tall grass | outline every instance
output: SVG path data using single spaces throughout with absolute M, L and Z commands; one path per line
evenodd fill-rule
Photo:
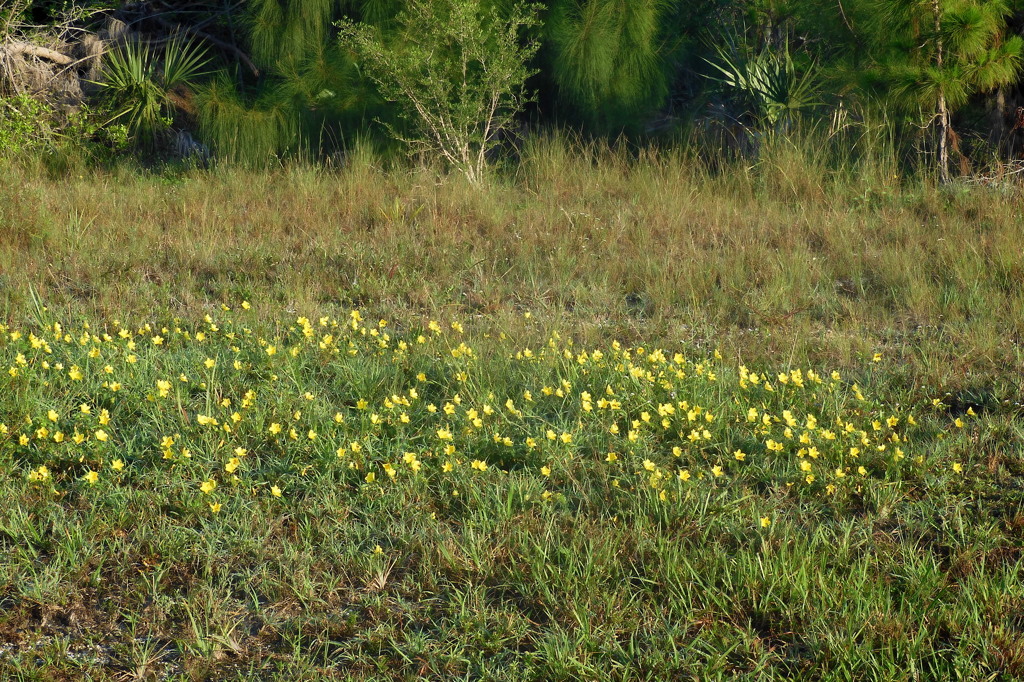
M 363 306 L 380 312 L 457 310 L 511 320 L 529 308 L 572 325 L 580 335 L 599 338 L 612 328 L 639 338 L 692 339 L 714 336 L 736 353 L 822 355 L 844 364 L 889 346 L 895 353 L 968 358 L 955 366 L 929 362 L 931 380 L 953 381 L 969 367 L 994 371 L 1017 359 L 1013 342 L 1021 327 L 1019 195 L 1013 187 L 938 188 L 925 179 L 900 175 L 892 154 L 864 153 L 852 168 L 838 164 L 835 146 L 768 139 L 758 159 L 721 166 L 679 147 L 642 151 L 553 135 L 527 141 L 519 165 L 484 188 L 472 188 L 427 168 L 389 165 L 364 142 L 334 171 L 294 165 L 267 172 L 227 168 L 148 174 L 128 168 L 57 176 L 21 167 L 5 169 L 0 208 L 6 229 L 0 237 L 7 316 L 22 315 L 32 289 L 54 306 L 112 315 L 160 310 L 181 311 L 244 294 L 258 304 L 306 309 L 326 304 Z

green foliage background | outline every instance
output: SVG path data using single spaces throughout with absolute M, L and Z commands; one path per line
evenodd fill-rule
M 523 124 L 534 129 L 567 127 L 587 137 L 644 141 L 663 138 L 697 140 L 745 154 L 762 149 L 764 133 L 810 131 L 851 136 L 851 151 L 861 136 L 889 137 L 896 158 L 925 163 L 935 147 L 933 116 L 940 91 L 951 106 L 953 128 L 968 139 L 962 152 L 983 156 L 1012 143 L 1009 126 L 982 120 L 997 90 L 1003 103 L 1012 102 L 1019 92 L 1024 4 L 1019 0 L 850 0 L 828 4 L 813 0 L 547 0 L 541 3 L 541 23 L 526 39 L 539 40 L 540 48 L 527 66 L 535 74 L 526 85 L 537 97 L 521 116 Z M 159 25 L 143 17 L 131 25 L 155 40 L 165 39 L 168 24 L 219 40 L 210 44 L 214 71 L 194 88 L 199 134 L 220 159 L 259 166 L 289 158 L 324 160 L 351 147 L 356 139 L 385 144 L 385 130 L 401 129 L 400 106 L 384 100 L 356 57 L 338 41 L 338 21 L 358 22 L 378 34 L 382 42 L 400 53 L 404 43 L 395 20 L 407 3 L 402 0 L 250 0 L 235 4 L 212 0 L 168 0 Z M 103 11 L 90 15 L 94 29 L 109 16 L 133 17 L 133 5 L 90 2 L 84 8 Z M 40 0 L 27 7 L 25 18 L 56 22 L 55 0 Z M 508 13 L 512 0 L 488 0 L 482 7 Z M 757 89 L 728 73 L 757 75 Z

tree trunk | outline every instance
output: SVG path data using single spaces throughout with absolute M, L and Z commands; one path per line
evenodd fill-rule
M 940 87 L 938 98 L 938 119 L 939 127 L 938 156 L 940 181 L 943 185 L 949 182 L 948 149 L 950 119 L 944 91 Z M 941 72 L 943 65 L 943 43 L 941 29 L 941 15 L 940 0 L 932 0 L 932 5 L 936 43 L 936 69 Z
M 940 91 L 938 103 L 939 131 L 939 141 L 938 149 L 940 182 L 944 184 L 948 183 L 950 179 L 949 174 L 949 156 L 950 120 L 945 98 L 944 94 Z

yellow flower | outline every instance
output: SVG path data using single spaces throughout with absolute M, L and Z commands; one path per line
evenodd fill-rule
M 28 476 L 29 480 L 35 482 L 39 482 L 47 480 L 50 478 L 51 474 L 49 470 L 45 465 L 42 465 L 36 469 L 31 471 Z
M 204 494 L 209 494 L 217 487 L 216 481 L 212 479 L 208 479 L 200 485 L 200 489 Z
M 217 513 L 221 510 L 222 506 L 222 504 L 218 502 L 219 503 L 214 503 L 212 502 L 208 504 L 210 508 L 213 513 Z
M 955 473 L 962 473 L 963 469 L 962 465 L 958 462 L 954 462 L 952 465 L 952 468 Z
M 612 452 L 608 452 L 606 457 L 605 460 L 607 462 L 613 462 L 617 461 L 618 457 L 616 453 Z
M 282 490 L 276 485 L 275 485 L 271 487 L 270 491 L 272 496 L 277 497 L 281 497 L 282 495 Z
M 375 473 L 371 471 L 366 475 L 365 480 L 368 483 L 373 483 L 375 480 Z
M 478 470 L 482 472 L 487 470 L 488 466 L 487 463 L 481 460 L 475 460 L 471 463 L 471 467 L 476 470 Z
M 723 475 L 723 470 L 721 466 L 717 466 L 712 467 L 712 472 L 715 477 L 719 477 Z
M 213 369 L 216 365 L 216 361 L 215 360 L 211 358 L 207 358 L 204 362 L 205 367 L 209 369 Z
M 678 478 L 682 481 L 686 481 L 690 480 L 691 476 L 690 472 L 687 470 L 681 470 L 678 474 Z
M 90 470 L 83 476 L 83 480 L 87 481 L 90 484 L 96 484 L 98 481 L 98 474 L 96 471 Z
M 762 528 L 766 528 L 770 526 L 771 522 L 770 518 L 768 517 L 761 517 L 760 520 L 760 524 Z
M 104 430 L 100 429 L 95 431 L 94 436 L 98 441 L 102 442 L 106 442 L 109 438 L 108 434 Z
M 113 460 L 111 464 L 112 469 L 116 471 L 120 471 L 124 469 L 125 465 L 122 459 L 117 459 Z
M 53 422 L 54 422 L 58 421 L 59 417 L 58 413 L 52 409 L 48 411 L 48 419 Z
M 551 472 L 551 468 L 545 465 L 546 466 L 542 466 L 540 470 L 543 476 L 549 476 Z
M 733 454 L 734 454 L 734 458 L 738 461 L 744 461 L 746 456 L 746 453 L 745 453 L 740 450 L 736 450 Z
M 275 422 L 270 425 L 268 430 L 271 434 L 276 435 L 280 433 L 282 429 L 281 424 Z

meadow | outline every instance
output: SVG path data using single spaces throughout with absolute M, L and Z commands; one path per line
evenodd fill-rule
M 23 164 L 0 167 L 0 675 L 5 679 L 453 679 L 534 680 L 797 679 L 812 680 L 1015 679 L 1024 674 L 1024 586 L 1019 333 L 1024 317 L 1021 192 L 1011 183 L 939 187 L 876 162 L 837 170 L 796 145 L 724 171 L 678 151 L 638 153 L 542 137 L 528 142 L 519 163 L 478 188 L 429 168 L 391 167 L 359 148 L 342 168 L 103 170 Z

